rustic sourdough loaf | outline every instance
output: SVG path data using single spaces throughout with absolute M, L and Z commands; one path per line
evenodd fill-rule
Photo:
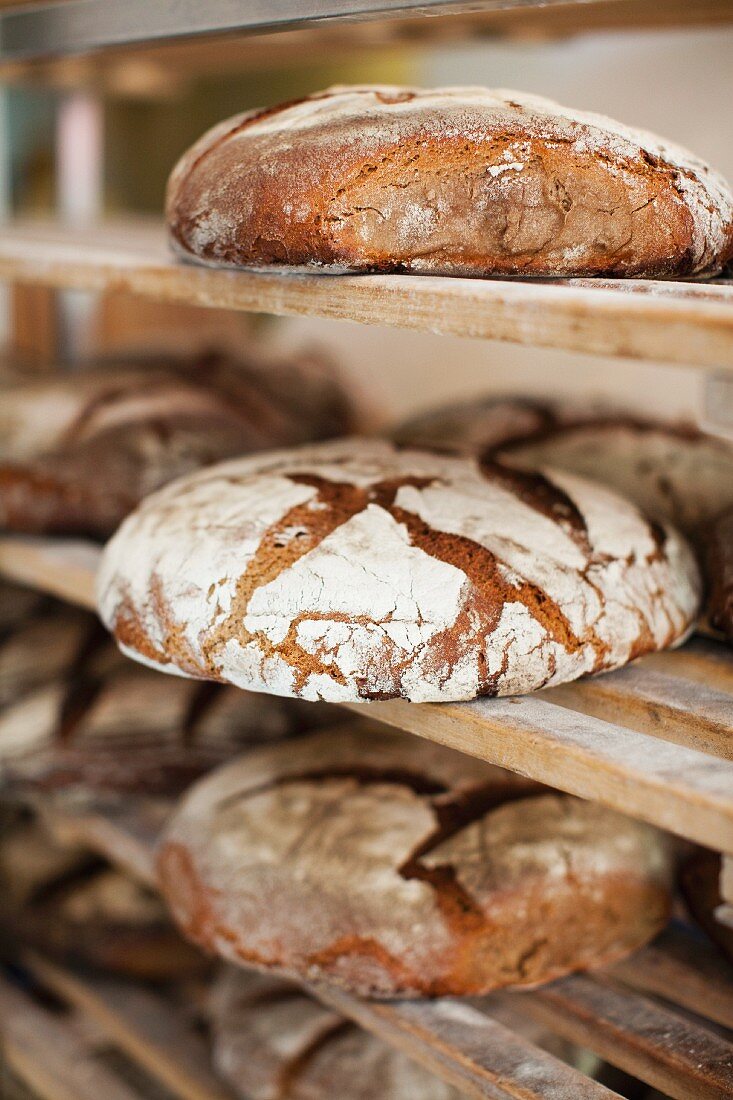
M 181 255 L 215 265 L 456 275 L 576 275 L 684 276 L 719 271 L 733 252 L 733 196 L 722 178 L 690 153 L 648 133 L 627 128 L 607 118 L 566 109 L 535 95 L 477 87 L 425 90 L 396 87 L 336 87 L 309 98 L 239 115 L 214 127 L 183 156 L 172 172 L 167 193 L 167 217 L 173 246 Z
M 384 441 L 346 440 L 230 462 L 178 482 L 147 499 L 106 546 L 97 582 L 100 613 L 127 653 L 158 668 L 276 694 L 337 702 L 398 696 L 421 702 L 519 693 L 613 667 L 679 640 L 690 626 L 698 605 L 698 574 L 690 551 L 674 531 L 648 521 L 632 506 L 601 487 L 558 472 L 526 474 L 466 459 L 399 449 Z
M 0 403 L 0 528 L 27 532 L 78 533 L 105 538 L 145 495 L 178 476 L 230 456 L 324 438 L 352 429 L 356 420 L 350 402 L 329 365 L 309 355 L 267 367 L 239 364 L 213 355 L 189 362 L 123 364 L 120 370 L 103 368 L 4 387 Z
M 664 835 L 597 805 L 543 790 L 529 781 L 443 747 L 367 724 L 313 734 L 289 744 L 254 750 L 200 781 L 185 797 L 164 832 L 159 852 L 159 879 L 181 930 L 197 943 L 227 959 L 376 996 L 478 994 L 503 986 L 534 984 L 618 958 L 653 936 L 668 919 L 670 861 Z
M 49 608 L 0 639 L 0 790 L 39 790 L 62 793 L 72 789 L 76 800 L 86 793 L 167 794 L 179 792 L 199 775 L 250 746 L 285 738 L 329 721 L 328 708 L 257 696 L 231 687 L 210 685 L 164 676 L 123 657 L 91 614 L 75 608 Z
M 688 423 L 636 418 L 621 410 L 586 408 L 571 402 L 544 402 L 500 394 L 431 410 L 394 428 L 391 436 L 403 445 L 433 448 L 441 452 L 476 456 L 529 469 L 548 466 L 597 480 L 630 500 L 657 519 L 670 522 L 694 539 L 708 522 L 733 505 L 733 446 L 729 441 L 704 433 Z
M 214 1065 L 221 1076 L 243 1100 L 336 1100 L 341 1097 L 358 1100 L 458 1100 L 463 1095 L 414 1061 L 309 996 L 301 988 L 266 975 L 227 966 L 214 982 L 207 1011 L 211 1027 Z

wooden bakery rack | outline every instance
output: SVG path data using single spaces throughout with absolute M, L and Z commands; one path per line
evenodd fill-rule
M 171 260 L 160 223 L 127 220 L 77 229 L 48 222 L 9 223 L 0 230 L 0 279 L 17 286 L 128 292 L 154 300 L 277 315 L 302 314 L 697 367 L 724 380 L 733 370 L 733 280 L 670 283 L 610 280 L 485 281 L 397 276 L 287 277 L 196 268 Z M 724 854 L 720 919 L 733 924 L 733 651 L 711 637 L 697 636 L 677 651 L 655 655 L 614 673 L 518 698 L 443 705 L 413 705 L 397 701 L 369 704 L 370 717 L 612 807 Z M 528 1016 L 676 1100 L 716 1100 L 733 1096 L 733 972 L 707 944 L 675 924 L 654 943 L 610 970 L 565 979 L 535 991 L 487 1001 L 377 1004 L 319 987 L 312 992 L 470 1095 L 495 1100 L 600 1100 L 620 1095 L 555 1058 L 513 1030 L 511 1020 Z M 71 55 L 75 77 L 103 79 L 133 49 L 160 64 L 184 51 L 191 64 L 233 50 L 226 32 L 237 32 L 237 58 L 250 41 L 283 61 L 309 37 L 313 44 L 407 42 L 474 35 L 525 26 L 552 34 L 575 28 L 733 22 L 730 0 L 545 0 L 165 0 L 60 0 L 0 8 L 0 77 L 67 80 Z M 227 1100 L 229 1091 L 214 1077 L 188 1012 L 176 999 L 111 980 L 78 975 L 31 954 L 19 962 L 29 979 L 25 988 L 0 979 L 0 1035 L 10 1071 L 47 1100 L 131 1100 L 162 1095 L 190 1100 Z M 82 541 L 1 537 L 0 574 L 91 608 L 98 548 Z M 133 800 L 124 809 L 102 805 L 79 813 L 53 811 L 53 827 L 81 839 L 150 884 L 156 831 L 146 819 L 145 805 Z M 111 1049 L 136 1071 L 126 1076 L 105 1059 Z

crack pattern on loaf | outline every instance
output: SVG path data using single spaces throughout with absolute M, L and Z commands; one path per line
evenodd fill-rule
M 546 99 L 522 93 L 480 88 L 411 89 L 369 86 L 333 88 L 305 99 L 235 117 L 210 130 L 183 156 L 169 177 L 167 215 L 172 245 L 181 255 L 214 265 L 337 272 L 360 271 L 469 276 L 504 275 L 567 276 L 683 276 L 715 273 L 733 256 L 733 194 L 720 176 L 689 152 L 646 132 L 630 129 L 606 117 L 566 109 Z
M 126 652 L 161 669 L 280 695 L 335 702 L 396 698 L 424 702 L 521 693 L 614 667 L 681 640 L 693 621 L 699 604 L 699 575 L 690 549 L 672 529 L 649 520 L 632 505 L 600 486 L 550 470 L 528 473 L 474 460 L 400 449 L 385 441 L 347 440 L 231 461 L 179 481 L 147 499 L 106 546 L 98 579 L 100 614 Z
M 671 853 L 667 840 L 653 829 L 599 806 L 545 790 L 528 780 L 440 746 L 364 724 L 309 735 L 286 746 L 254 751 L 209 776 L 190 791 L 164 833 L 159 856 L 159 879 L 176 920 L 191 939 L 228 960 L 378 996 L 479 994 L 504 986 L 537 984 L 573 970 L 602 965 L 641 945 L 662 927 L 668 915 Z

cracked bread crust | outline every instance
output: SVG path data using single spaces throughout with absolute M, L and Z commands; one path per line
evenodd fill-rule
M 530 986 L 622 957 L 651 938 L 666 922 L 669 907 L 670 853 L 667 838 L 651 828 L 593 804 L 549 792 L 528 781 L 441 747 L 365 725 L 312 735 L 293 745 L 253 751 L 197 784 L 176 811 L 163 836 L 158 862 L 161 887 L 183 932 L 206 949 L 232 961 L 311 981 L 326 981 L 363 994 L 377 997 L 472 995 L 507 986 Z
M 519 397 L 491 396 L 432 410 L 395 428 L 391 436 L 404 445 L 427 447 L 445 453 L 479 456 L 529 470 L 547 466 L 601 482 L 659 520 L 671 523 L 689 537 L 699 536 L 701 527 L 733 505 L 733 446 L 727 440 L 706 434 L 690 424 L 639 419 L 620 411 L 594 409 L 566 403 L 538 402 Z
M 682 639 L 696 616 L 700 582 L 691 552 L 675 532 L 650 522 L 632 506 L 601 487 L 552 471 L 528 474 L 472 460 L 399 449 L 384 441 L 346 440 L 227 463 L 179 482 L 144 501 L 106 547 L 97 581 L 100 615 L 127 654 L 161 669 L 274 694 L 337 702 L 400 697 L 420 702 L 522 693 L 614 667 Z
M 212 1031 L 214 1064 L 221 1077 L 245 1100 L 331 1100 L 343 1096 L 355 1100 L 460 1100 L 462 1094 L 420 1065 L 307 995 L 301 988 L 255 972 L 226 967 L 215 980 L 209 1000 L 208 1013 Z
M 733 254 L 733 196 L 724 179 L 687 151 L 647 133 L 625 127 L 605 117 L 568 110 L 548 100 L 518 92 L 480 88 L 414 89 L 388 86 L 335 87 L 308 98 L 237 116 L 214 127 L 180 159 L 169 179 L 166 207 L 172 247 L 183 256 L 216 266 L 472 276 L 501 275 L 570 276 L 686 276 L 719 271 Z
M 13 385 L 3 389 L 0 417 L 0 529 L 37 533 L 83 534 L 105 539 L 144 496 L 177 477 L 231 456 L 328 437 L 354 428 L 354 415 L 345 394 L 327 365 L 307 356 L 264 369 L 238 364 L 211 354 L 193 362 L 126 364 L 119 370 L 100 368 L 64 377 Z

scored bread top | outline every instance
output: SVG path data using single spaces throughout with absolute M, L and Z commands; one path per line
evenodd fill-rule
M 699 580 L 692 554 L 677 534 L 646 519 L 634 506 L 595 484 L 552 471 L 527 474 L 467 459 L 399 449 L 384 441 L 349 439 L 229 462 L 178 482 L 146 500 L 106 546 L 97 581 L 101 616 L 129 655 L 167 670 L 269 692 L 335 702 L 400 696 L 416 701 L 467 699 L 483 694 L 514 694 L 615 666 L 680 639 L 698 610 Z
M 512 91 L 454 87 L 428 90 L 387 86 L 334 87 L 309 98 L 235 116 L 213 128 L 182 157 L 170 176 L 166 210 L 174 248 L 205 262 L 238 266 L 320 266 L 332 270 L 397 270 L 437 274 L 582 274 L 683 275 L 719 269 L 733 251 L 733 196 L 724 180 L 693 154 L 665 140 L 598 115 L 569 110 L 541 97 Z
M 654 934 L 667 917 L 670 864 L 666 839 L 651 828 L 593 804 L 545 791 L 529 780 L 411 736 L 362 724 L 314 734 L 285 746 L 254 750 L 194 786 L 172 817 L 161 840 L 159 866 L 161 886 L 182 929 L 199 944 L 229 960 L 383 996 L 481 993 L 509 984 L 531 984 L 621 955 Z
M 537 401 L 517 396 L 491 395 L 433 409 L 397 426 L 390 435 L 403 445 L 421 446 L 447 453 L 481 456 L 527 469 L 548 466 L 601 482 L 631 501 L 655 518 L 672 523 L 688 536 L 699 536 L 701 527 L 733 505 L 733 444 L 728 440 L 707 434 L 690 423 L 638 418 L 621 409 L 583 404 L 579 401 Z

